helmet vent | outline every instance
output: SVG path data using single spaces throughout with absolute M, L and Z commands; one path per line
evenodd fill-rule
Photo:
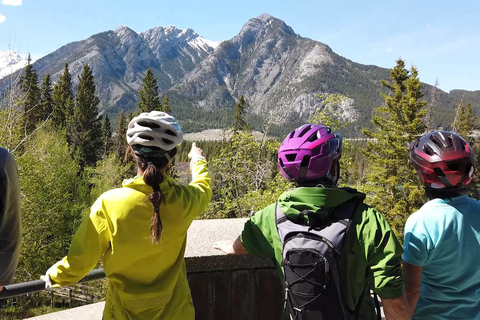
M 453 138 L 450 136 L 447 137 L 447 138 L 449 145 L 449 146 L 453 146 L 454 145 Z
M 177 135 L 176 133 L 169 129 L 166 129 L 165 132 L 166 134 L 176 137 Z
M 288 161 L 291 162 L 295 161 L 296 157 L 296 154 L 286 154 L 285 156 Z
M 443 148 L 443 145 L 436 136 L 432 135 L 431 134 L 430 139 L 431 141 L 436 144 L 439 148 Z
M 311 156 L 307 155 L 308 156 L 304 156 L 301 162 L 300 167 L 300 172 L 299 177 L 301 180 L 305 179 L 307 171 L 308 171 L 308 167 L 310 162 Z
M 303 135 L 305 135 L 311 128 L 311 126 L 307 125 L 309 126 L 305 126 L 300 133 L 298 137 L 303 137 Z
M 425 145 L 424 147 L 424 151 L 427 155 L 431 156 L 436 155 L 436 151 L 435 153 L 434 151 L 429 145 Z
M 167 144 L 173 144 L 173 141 L 165 138 L 162 138 L 162 141 Z
M 456 161 L 454 162 L 447 162 L 445 163 L 449 170 L 452 171 L 458 171 L 460 169 L 461 163 L 460 161 Z
M 308 142 L 312 142 L 316 141 L 319 137 L 318 136 L 318 131 L 316 132 L 310 136 L 307 140 Z
M 161 128 L 159 124 L 149 121 L 137 121 L 138 125 L 145 127 L 148 127 L 154 129 Z
M 141 139 L 147 140 L 149 141 L 154 139 L 150 136 L 151 135 L 146 134 L 140 134 L 137 136 Z

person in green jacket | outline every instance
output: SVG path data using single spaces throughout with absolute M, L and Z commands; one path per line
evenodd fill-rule
M 179 124 L 175 118 L 163 112 L 153 111 L 149 113 L 143 113 L 131 120 L 127 132 L 127 141 L 133 150 L 137 165 L 137 177 L 123 182 L 123 187 L 105 192 L 97 199 L 91 208 L 90 215 L 83 220 L 73 239 L 67 256 L 50 268 L 42 278 L 46 281 L 46 286 L 58 287 L 72 284 L 85 277 L 101 258 L 109 284 L 103 318 L 107 320 L 114 319 L 167 319 L 177 320 L 194 319 L 195 314 L 187 278 L 184 257 L 186 246 L 187 231 L 192 221 L 207 208 L 212 195 L 206 162 L 201 150 L 194 143 L 189 154 L 192 180 L 188 186 L 179 185 L 171 178 L 165 175 L 167 165 L 177 152 L 177 147 L 183 140 L 182 132 Z
M 276 264 L 282 284 L 284 280 L 284 270 L 282 266 L 282 245 L 276 225 L 276 205 L 287 218 L 295 220 L 302 211 L 306 210 L 325 218 L 332 214 L 334 208 L 354 198 L 360 202 L 343 242 L 340 267 L 340 277 L 341 289 L 345 304 L 352 314 L 358 305 L 358 319 L 376 319 L 375 308 L 368 289 L 373 290 L 381 299 L 387 319 L 408 319 L 408 308 L 404 289 L 401 266 L 402 248 L 386 220 L 377 210 L 363 203 L 366 195 L 353 189 L 336 187 L 339 174 L 339 159 L 341 155 L 342 136 L 327 127 L 313 124 L 306 124 L 289 133 L 278 150 L 278 162 L 280 171 L 286 179 L 295 182 L 296 187 L 282 194 L 277 202 L 257 212 L 248 219 L 240 236 L 234 241 L 218 241 L 213 247 L 229 254 L 257 254 L 269 256 Z

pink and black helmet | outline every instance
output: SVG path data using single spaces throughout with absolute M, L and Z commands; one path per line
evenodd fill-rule
M 436 131 L 427 134 L 419 138 L 411 143 L 410 152 L 410 159 L 420 178 L 424 186 L 436 189 L 441 189 L 466 185 L 471 182 L 474 171 L 474 155 L 468 143 L 461 137 L 453 132 L 440 131 Z
M 321 179 L 327 179 L 334 184 L 337 182 L 339 171 L 338 165 L 333 166 L 341 156 L 342 136 L 334 132 L 328 127 L 315 124 L 306 124 L 289 133 L 280 146 L 278 152 L 278 163 L 281 173 L 287 180 L 294 181 L 298 183 L 313 181 Z

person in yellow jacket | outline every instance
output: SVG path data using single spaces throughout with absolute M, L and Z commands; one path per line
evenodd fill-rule
M 72 284 L 85 277 L 101 258 L 109 284 L 103 318 L 107 320 L 114 319 L 162 319 L 183 320 L 194 319 L 195 313 L 187 280 L 184 256 L 186 245 L 187 230 L 194 219 L 207 208 L 212 194 L 206 161 L 202 154 L 202 150 L 194 143 L 189 154 L 192 182 L 187 186 L 178 185 L 164 173 L 170 160 L 176 153 L 176 148 L 183 140 L 182 132 L 179 124 L 175 118 L 163 112 L 154 111 L 141 114 L 130 121 L 127 133 L 127 141 L 132 148 L 136 159 L 138 177 L 124 181 L 122 188 L 110 190 L 101 195 L 92 206 L 89 217 L 82 222 L 73 239 L 67 256 L 50 268 L 43 277 L 47 286 L 58 287 Z

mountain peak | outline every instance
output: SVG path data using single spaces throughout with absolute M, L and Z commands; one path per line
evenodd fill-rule
M 281 20 L 274 17 L 265 13 L 255 18 L 249 19 L 242 28 L 238 35 L 235 36 L 232 40 L 235 42 L 239 41 L 242 45 L 246 45 L 252 42 L 264 37 L 268 34 L 270 34 L 273 32 L 278 32 L 295 37 L 299 37 L 294 31 L 291 27 Z
M 270 20 L 275 19 L 274 17 L 266 13 L 264 13 L 262 14 L 256 18 L 256 19 L 266 22 L 264 23 L 268 23 Z
M 20 69 L 26 65 L 26 60 L 22 59 L 19 54 L 12 50 L 8 50 L 6 51 L 0 51 L 0 78 L 4 78 L 3 77 L 10 74 L 19 69 Z
M 113 31 L 116 33 L 114 34 L 121 35 L 127 34 L 134 33 L 136 32 L 134 31 L 128 27 L 124 25 L 123 25 Z

